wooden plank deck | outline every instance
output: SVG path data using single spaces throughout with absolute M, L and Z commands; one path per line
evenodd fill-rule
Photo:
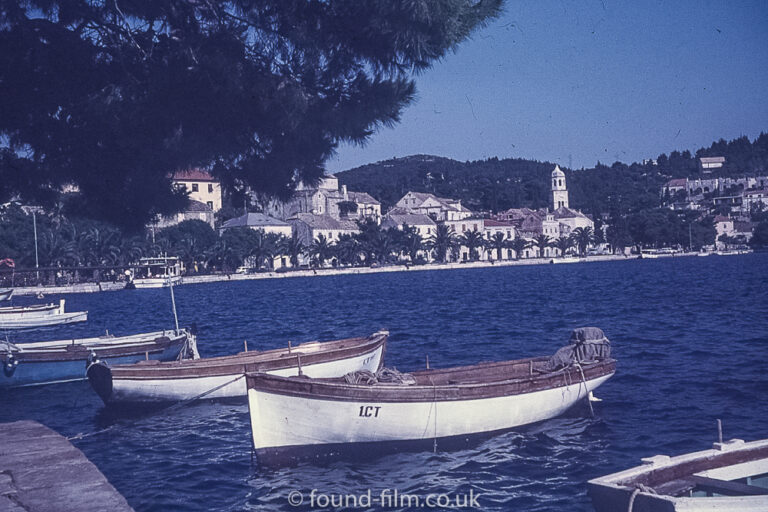
M 72 511 L 87 512 L 92 511 L 129 512 L 133 510 L 106 478 L 84 455 L 65 438 L 42 424 L 32 421 L 19 421 L 11 423 L 0 423 L 0 512 L 39 512 Z

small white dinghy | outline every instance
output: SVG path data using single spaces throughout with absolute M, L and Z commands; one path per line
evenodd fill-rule
M 715 443 L 712 449 L 672 457 L 661 455 L 642 459 L 643 465 L 617 473 L 590 480 L 588 484 L 588 493 L 597 512 L 627 511 L 632 512 L 768 512 L 768 439 L 746 443 L 742 440 L 735 439 L 724 443 Z
M 13 288 L 2 288 L 4 289 L 0 289 L 0 302 L 8 300 L 10 300 L 13 294 L 14 290 Z
M 169 362 L 143 361 L 137 364 L 112 366 L 102 362 L 88 367 L 88 378 L 93 388 L 107 405 L 145 405 L 172 402 L 197 398 L 219 399 L 224 398 L 246 398 L 245 373 L 259 371 L 282 376 L 303 375 L 315 377 L 334 377 L 358 370 L 376 371 L 381 367 L 388 331 L 380 331 L 370 336 L 323 342 L 314 341 L 284 348 L 264 351 L 250 351 L 228 356 Z
M 74 312 L 65 313 L 65 299 L 61 299 L 58 304 L 53 303 L 42 305 L 4 307 L 0 308 L 0 328 L 9 329 L 23 329 L 74 323 L 87 321 L 88 311 Z
M 610 358 L 610 345 L 598 328 L 583 328 L 573 332 L 572 344 L 562 349 L 553 357 L 541 357 L 403 374 L 397 372 L 381 375 L 356 375 L 333 379 L 288 378 L 262 373 L 249 373 L 247 379 L 253 447 L 260 462 L 269 464 L 351 450 L 362 453 L 431 447 L 445 441 L 449 444 L 475 434 L 491 434 L 556 417 L 564 412 L 612 376 L 615 371 L 615 361 Z

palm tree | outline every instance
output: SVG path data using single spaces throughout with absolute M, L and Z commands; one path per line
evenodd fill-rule
M 367 218 L 362 221 L 357 221 L 359 232 L 353 235 L 358 242 L 361 250 L 365 255 L 366 264 L 370 264 L 376 259 L 382 259 L 377 251 L 383 249 L 381 246 L 381 240 L 384 235 L 381 226 L 371 219 Z
M 538 248 L 539 254 L 541 258 L 545 257 L 545 250 L 550 247 L 552 247 L 552 241 L 550 237 L 544 234 L 540 234 L 535 237 L 532 243 L 532 246 Z
M 319 234 L 315 240 L 313 241 L 308 250 L 309 254 L 319 266 L 323 266 L 325 261 L 333 256 L 333 248 L 324 235 Z
M 75 227 L 70 224 L 62 225 L 61 229 L 53 229 L 43 232 L 39 239 L 39 243 L 40 263 L 44 266 L 64 266 L 79 263 L 79 257 L 76 240 L 77 236 Z
M 403 229 L 405 236 L 403 247 L 404 252 L 408 254 L 411 262 L 415 262 L 419 256 L 419 252 L 423 250 L 425 245 L 424 241 L 416 229 L 408 226 L 404 225 Z
M 81 254 L 89 265 L 115 265 L 119 263 L 122 243 L 122 236 L 119 230 L 108 228 L 104 228 L 92 227 L 78 237 L 79 247 Z
M 359 243 L 351 234 L 341 234 L 334 247 L 336 256 L 339 262 L 346 265 L 354 265 L 359 262 L 359 258 L 361 251 Z
M 299 267 L 299 259 L 301 255 L 305 253 L 307 248 L 295 235 L 289 238 L 285 236 L 281 241 L 279 248 L 280 251 L 289 257 L 290 262 L 293 267 Z
M 261 269 L 262 265 L 268 268 L 271 267 L 277 248 L 278 236 L 273 233 L 266 234 L 264 230 L 259 229 L 254 231 L 254 235 L 250 241 L 250 246 L 248 252 L 248 256 L 252 258 L 257 270 Z
M 511 249 L 515 251 L 515 259 L 519 260 L 523 252 L 527 249 L 531 247 L 531 242 L 524 238 L 520 237 L 516 237 L 509 245 Z
M 473 231 L 467 230 L 459 239 L 460 244 L 468 248 L 469 250 L 469 257 L 471 261 L 476 261 L 479 257 L 477 249 L 484 246 L 484 241 L 482 237 L 482 233 L 478 231 Z
M 502 260 L 502 250 L 508 247 L 509 244 L 503 233 L 497 231 L 486 243 L 489 250 L 496 250 L 497 256 L 497 260 Z
M 561 257 L 565 256 L 568 250 L 572 248 L 574 244 L 574 240 L 572 236 L 561 236 L 554 242 L 553 246 L 559 250 Z
M 450 228 L 444 224 L 440 224 L 436 226 L 435 233 L 427 239 L 427 246 L 430 250 L 434 251 L 436 259 L 441 262 L 445 263 L 447 255 L 459 244 L 455 233 Z
M 573 232 L 574 239 L 579 251 L 580 256 L 584 257 L 586 254 L 587 248 L 593 243 L 594 239 L 593 231 L 591 227 L 578 227 Z

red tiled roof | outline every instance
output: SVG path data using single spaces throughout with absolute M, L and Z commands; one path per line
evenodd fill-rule
M 190 169 L 188 170 L 178 171 L 173 174 L 172 177 L 173 180 L 182 181 L 218 181 L 208 172 L 204 170 L 198 169 Z
M 675 179 L 669 180 L 666 184 L 666 186 L 671 187 L 685 187 L 687 183 L 687 179 L 685 178 L 681 178 L 679 179 Z
M 719 215 L 715 217 L 714 222 L 727 222 L 731 221 L 731 219 L 727 217 L 720 215 Z
M 485 219 L 484 222 L 484 226 L 487 227 L 513 227 L 515 226 L 511 222 L 501 221 L 490 219 Z

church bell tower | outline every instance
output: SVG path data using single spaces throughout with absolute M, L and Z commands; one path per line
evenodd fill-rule
M 566 184 L 565 175 L 557 164 L 551 175 L 552 179 L 551 192 L 552 197 L 551 202 L 551 206 L 554 211 L 561 207 L 569 208 L 568 197 L 568 193 Z

